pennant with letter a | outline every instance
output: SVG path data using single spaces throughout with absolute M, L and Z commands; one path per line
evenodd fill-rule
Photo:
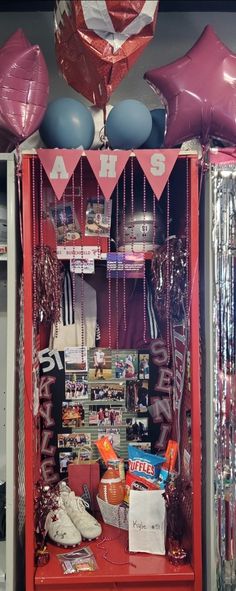
M 109 200 L 113 191 L 128 160 L 130 155 L 131 151 L 117 151 L 117 152 L 109 150 L 95 151 L 90 150 L 86 151 L 86 155 L 91 167 L 100 187 L 103 194 L 106 200 Z
M 179 155 L 180 149 L 166 149 L 162 150 L 134 150 L 137 159 L 154 193 L 158 200 L 159 200 L 161 196 L 172 170 Z
M 60 200 L 71 177 L 78 163 L 83 152 L 82 150 L 56 149 L 38 149 L 37 153 L 44 170 L 56 195 L 57 199 Z

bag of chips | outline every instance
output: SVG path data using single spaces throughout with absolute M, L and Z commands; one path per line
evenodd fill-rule
M 147 480 L 154 483 L 157 481 L 161 466 L 166 459 L 165 457 L 154 455 L 147 453 L 142 450 L 131 445 L 128 445 L 128 456 L 129 460 L 128 464 L 129 472 L 136 476 L 138 476 Z
M 129 504 L 129 500 L 130 490 L 139 490 L 137 491 L 146 490 L 156 490 L 160 487 L 149 480 L 140 477 L 133 474 L 129 472 L 127 472 L 125 482 L 125 494 L 124 501 L 128 506 Z

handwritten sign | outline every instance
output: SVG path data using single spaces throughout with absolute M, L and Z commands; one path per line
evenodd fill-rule
M 148 490 L 139 491 L 131 489 L 129 499 L 129 551 L 136 552 L 145 552 L 154 554 L 165 555 L 166 518 L 166 508 L 162 490 Z M 142 507 L 142 511 L 140 513 L 140 507 Z

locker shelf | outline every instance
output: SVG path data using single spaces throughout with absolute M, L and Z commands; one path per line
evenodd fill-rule
M 181 581 L 181 589 L 193 589 L 192 585 L 194 578 L 194 573 L 192 567 L 188 564 L 182 566 L 176 567 L 171 564 L 166 556 L 160 556 L 141 553 L 127 553 L 128 537 L 126 532 L 108 525 L 103 524 L 103 532 L 102 537 L 106 540 L 103 544 L 99 545 L 99 540 L 87 543 L 85 541 L 84 546 L 89 546 L 92 550 L 96 558 L 98 569 L 92 572 L 68 575 L 64 575 L 59 561 L 56 554 L 72 551 L 63 549 L 51 544 L 49 546 L 50 560 L 47 566 L 37 567 L 35 581 L 35 591 L 41 590 L 45 591 L 61 589 L 66 584 L 66 590 L 85 589 L 90 589 L 96 582 L 96 590 L 99 583 L 104 590 L 114 588 L 128 589 L 128 584 L 131 589 L 141 589 L 145 591 L 146 587 L 150 589 L 150 584 L 159 584 L 158 588 L 162 589 L 161 584 L 163 584 L 163 589 L 168 589 L 168 583 L 173 589 L 178 588 Z M 108 561 L 104 557 L 107 552 Z

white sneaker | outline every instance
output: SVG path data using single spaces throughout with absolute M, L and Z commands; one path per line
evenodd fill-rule
M 68 492 L 70 493 L 63 492 L 62 494 L 64 506 L 67 514 L 84 539 L 92 540 L 100 536 L 102 532 L 101 526 L 95 518 L 91 514 L 87 512 L 88 503 L 80 497 L 76 497 L 74 492 Z
M 82 539 L 80 532 L 75 526 L 69 517 L 65 509 L 60 506 L 57 510 L 49 512 L 46 519 L 45 528 L 47 532 L 50 539 L 58 545 L 65 547 L 74 547 L 80 544 Z

